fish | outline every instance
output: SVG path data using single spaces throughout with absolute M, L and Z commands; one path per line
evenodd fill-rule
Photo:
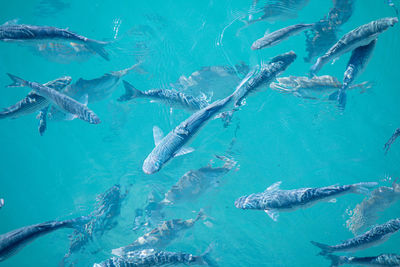
M 61 64 L 66 64 L 70 63 L 74 61 L 82 62 L 88 59 L 96 53 L 88 49 L 85 45 L 73 42 L 58 43 L 56 42 L 45 42 L 43 43 L 39 43 L 32 47 L 31 47 L 33 52 L 42 56 L 43 56 L 49 60 Z
M 68 30 L 55 27 L 48 26 L 44 26 L 28 25 L 11 23 L 7 23 L 0 26 L 0 41 L 11 42 L 22 42 L 22 43 L 30 41 L 37 42 L 46 42 L 50 41 L 65 42 L 72 42 L 84 45 L 87 49 L 92 51 L 96 53 L 102 57 L 109 62 L 109 57 L 108 52 L 103 48 L 109 43 L 107 42 L 99 41 L 87 38 L 87 37 L 79 35 Z
M 87 104 L 83 104 L 66 95 L 51 88 L 45 86 L 36 82 L 31 82 L 23 80 L 23 79 L 8 73 L 8 75 L 14 83 L 8 86 L 11 87 L 30 87 L 37 94 L 45 98 L 50 102 L 55 105 L 59 108 L 66 112 L 71 113 L 71 117 L 77 117 L 92 124 L 98 124 L 101 122 L 98 116 L 85 105 Z M 85 102 L 87 103 L 87 99 Z
M 330 260 L 331 260 L 331 267 L 334 267 L 347 264 L 354 265 L 370 266 L 379 267 L 379 266 L 386 267 L 393 267 L 400 266 L 400 255 L 394 254 L 381 254 L 377 256 L 365 257 L 358 257 L 350 256 L 352 257 L 344 256 L 339 256 L 330 254 L 325 257 Z
M 43 136 L 45 131 L 46 131 L 47 127 L 47 116 L 49 108 L 49 106 L 46 107 L 39 111 L 38 118 L 39 119 L 38 126 L 38 130 L 40 135 Z
M 229 104 L 233 102 L 235 106 L 239 106 L 247 95 L 258 90 L 264 86 L 268 86 L 271 81 L 288 67 L 296 59 L 296 54 L 292 51 L 273 58 L 269 64 L 263 64 L 258 68 L 260 72 L 251 71 L 245 79 L 241 82 L 233 93 L 226 98 L 216 101 L 204 108 L 196 112 L 181 123 L 174 129 L 164 137 L 163 132 L 157 127 L 153 127 L 153 134 L 155 143 L 155 147 L 144 161 L 142 168 L 143 172 L 147 174 L 153 174 L 159 171 L 165 163 L 175 157 L 189 153 L 195 150 L 185 146 L 193 137 L 213 116 L 227 108 Z
M 344 110 L 346 103 L 346 90 L 352 83 L 355 79 L 365 68 L 369 61 L 371 57 L 376 44 L 377 39 L 371 41 L 368 45 L 359 47 L 353 50 L 345 71 L 343 81 L 343 86 L 339 90 L 337 96 L 338 106 L 340 110 Z
M 257 40 L 252 44 L 251 49 L 254 50 L 262 49 L 262 48 L 274 46 L 289 38 L 294 35 L 296 35 L 305 30 L 311 29 L 314 25 L 315 24 L 295 24 L 297 25 L 292 25 L 278 30 L 271 33 L 267 31 L 263 37 Z
M 161 101 L 172 107 L 177 108 L 182 108 L 191 112 L 200 110 L 206 107 L 209 103 L 204 99 L 198 97 L 194 97 L 181 92 L 175 90 L 161 89 L 148 90 L 143 92 L 137 89 L 129 83 L 127 81 L 123 81 L 126 92 L 118 98 L 118 101 L 123 102 L 138 98 L 146 98 L 152 101 Z
M 0 208 L 2 208 L 4 206 L 5 202 L 3 198 L 0 198 Z
M 100 263 L 95 263 L 92 267 L 97 267 L 132 266 L 142 267 L 157 266 L 166 266 L 183 264 L 186 265 L 198 265 L 217 266 L 209 256 L 210 251 L 209 247 L 204 253 L 199 256 L 196 256 L 192 254 L 181 252 L 171 252 L 153 249 L 145 249 L 132 251 L 127 255 L 123 257 L 113 257 L 107 260 Z
M 398 219 L 393 219 L 383 224 L 377 225 L 373 227 L 368 231 L 353 238 L 346 240 L 339 244 L 331 246 L 313 241 L 310 242 L 322 250 L 320 255 L 324 255 L 329 254 L 336 252 L 343 252 L 356 251 L 368 248 L 380 244 L 384 242 L 392 235 L 397 232 L 400 228 L 400 218 L 396 218 Z
M 351 31 L 346 34 L 338 41 L 323 55 L 318 58 L 316 62 L 311 68 L 310 73 L 310 77 L 314 76 L 325 64 L 358 47 L 367 45 L 390 27 L 393 27 L 398 21 L 398 17 L 388 17 L 386 18 L 382 18 L 360 26 Z
M 333 101 L 337 101 L 337 94 L 338 90 L 343 86 L 336 77 L 331 76 L 327 75 L 321 76 L 315 76 L 311 78 L 303 76 L 298 76 L 278 77 L 276 82 L 270 83 L 270 88 L 279 92 L 293 94 L 294 96 L 306 99 L 320 100 Z M 369 82 L 365 82 L 358 84 L 348 86 L 348 90 L 357 89 L 361 89 L 361 92 L 363 92 L 371 87 L 372 87 L 373 83 Z
M 380 214 L 386 210 L 395 203 L 400 200 L 400 184 L 395 180 L 390 187 L 386 186 L 382 186 L 372 191 L 368 198 L 364 199 L 361 203 L 356 205 L 356 206 L 351 213 L 351 217 L 346 221 L 346 225 L 349 230 L 355 235 L 365 230 L 375 224 Z
M 165 197 L 160 203 L 164 205 L 168 205 L 180 203 L 187 203 L 187 201 L 195 199 L 201 195 L 207 190 L 212 187 L 218 186 L 220 182 L 219 179 L 230 171 L 237 163 L 231 159 L 225 157 L 217 156 L 217 157 L 226 163 L 221 167 L 213 167 L 210 165 L 201 168 L 197 170 L 191 170 L 184 174 L 175 185 L 174 185 L 165 193 Z
M 9 118 L 17 118 L 21 116 L 30 114 L 38 111 L 44 108 L 50 104 L 50 103 L 46 98 L 39 95 L 32 90 L 26 97 L 15 104 L 11 106 L 4 109 L 0 113 L 0 119 Z M 57 91 L 60 91 L 68 85 L 72 80 L 72 78 L 68 76 L 65 76 L 46 83 L 43 85 Z
M 175 239 L 184 231 L 194 226 L 197 221 L 201 219 L 205 219 L 206 217 L 203 211 L 200 211 L 195 219 L 190 219 L 186 220 L 176 219 L 165 221 L 156 228 L 149 232 L 138 238 L 132 243 L 129 245 L 112 250 L 112 254 L 118 256 L 123 257 L 129 254 L 130 251 L 134 251 L 140 249 L 157 248 L 157 249 L 166 247 L 171 241 Z
M 69 261 L 69 259 L 73 254 L 84 250 L 85 248 L 93 239 L 102 237 L 105 232 L 114 228 L 117 224 L 116 217 L 119 216 L 122 202 L 125 198 L 127 194 L 126 192 L 121 192 L 121 186 L 118 184 L 114 185 L 102 194 L 100 194 L 97 198 L 95 209 L 89 214 L 90 219 L 83 227 L 83 231 L 75 230 L 70 237 L 70 245 L 68 253 L 64 257 L 60 265 L 63 266 Z
M 393 134 L 385 144 L 384 147 L 385 155 L 387 154 L 391 146 L 398 137 L 399 135 L 400 137 L 400 128 L 397 128 Z
M 28 226 L 23 227 L 4 234 L 0 235 L 0 262 L 5 260 L 12 256 L 21 250 L 25 246 L 39 237 L 50 233 L 56 230 L 64 228 L 71 228 L 80 229 L 90 218 L 86 216 L 82 216 L 77 218 L 69 220 L 59 221 L 50 221 L 34 225 Z
M 368 188 L 378 185 L 374 182 L 358 183 L 357 184 L 338 186 L 340 185 L 334 185 L 326 187 L 312 188 L 304 188 L 289 190 L 281 190 L 280 188 L 281 182 L 279 181 L 268 187 L 264 192 L 243 196 L 237 199 L 234 204 L 236 208 L 243 209 L 250 209 L 263 210 L 276 222 L 279 216 L 278 212 L 289 212 L 310 207 L 321 201 L 330 202 L 335 202 L 337 197 L 347 194 L 353 193 L 358 194 L 363 193 L 368 194 L 369 192 Z

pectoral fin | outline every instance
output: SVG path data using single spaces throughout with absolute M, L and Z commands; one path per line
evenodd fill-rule
M 79 98 L 79 102 L 85 105 L 86 107 L 88 103 L 88 94 L 85 94 Z
M 280 181 L 277 182 L 268 187 L 265 191 L 273 191 L 278 190 L 282 182 Z
M 161 141 L 164 137 L 164 134 L 162 130 L 157 126 L 153 126 L 153 135 L 155 146 L 157 146 Z
M 65 118 L 65 120 L 70 121 L 76 119 L 78 116 L 74 114 L 70 113 L 66 113 Z
M 174 157 L 175 157 L 187 154 L 192 152 L 196 149 L 189 147 L 183 147 L 177 151 L 174 155 Z
M 265 211 L 268 215 L 270 218 L 276 222 L 278 220 L 279 214 L 277 211 L 272 209 L 273 210 L 265 210 Z
M 331 199 L 327 202 L 332 203 L 336 203 L 337 201 L 338 200 L 334 198 L 332 199 Z
M 329 100 L 333 101 L 337 101 L 338 97 L 338 95 L 339 91 L 337 91 L 333 92 L 333 93 L 329 95 Z

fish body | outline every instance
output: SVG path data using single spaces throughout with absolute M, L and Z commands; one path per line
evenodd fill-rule
M 281 182 L 278 182 L 267 188 L 264 192 L 240 197 L 235 202 L 235 207 L 242 209 L 250 209 L 263 210 L 274 220 L 276 220 L 278 216 L 277 212 L 288 212 L 303 208 L 307 208 L 321 201 L 330 201 L 342 195 L 352 193 L 361 193 L 368 192 L 368 187 L 372 187 L 377 185 L 377 183 L 362 183 L 350 185 L 321 187 L 319 188 L 303 188 L 291 190 L 283 190 L 279 189 Z
M 270 47 L 278 44 L 292 36 L 298 34 L 303 31 L 311 28 L 315 25 L 313 24 L 295 24 L 297 25 L 292 25 L 278 30 L 271 33 L 267 33 L 261 38 L 257 40 L 252 44 L 251 49 L 254 50 L 261 49 L 266 47 Z
M 185 109 L 189 111 L 197 111 L 204 108 L 209 104 L 206 100 L 199 97 L 194 97 L 178 91 L 174 90 L 161 89 L 157 89 L 145 91 L 140 91 L 133 86 L 129 83 L 123 80 L 126 91 L 125 94 L 120 97 L 117 101 L 129 101 L 136 98 L 144 98 L 149 99 L 152 101 L 160 101 L 165 103 L 169 106 L 176 108 L 181 108 Z
M 62 43 L 54 42 L 46 42 L 44 43 L 39 43 L 32 47 L 32 50 L 36 53 L 41 55 L 52 61 L 62 64 L 66 64 L 75 61 L 81 62 L 87 60 L 96 53 L 88 49 L 85 45 L 73 42 L 66 42 Z
M 88 217 L 80 217 L 75 219 L 62 221 L 51 221 L 34 225 L 23 227 L 7 233 L 0 235 L 0 262 L 5 260 L 16 253 L 26 245 L 34 240 L 39 237 L 45 235 L 54 231 L 58 229 L 65 228 L 79 228 L 88 221 Z
M 378 267 L 400 267 L 400 255 L 394 254 L 381 254 L 377 256 L 367 257 L 356 257 L 340 256 L 329 254 L 331 255 L 326 255 L 327 259 L 331 260 L 331 267 L 334 267 L 348 264 L 351 265 L 371 266 Z
M 310 71 L 310 76 L 316 75 L 319 70 L 327 63 L 334 59 L 338 58 L 342 55 L 357 48 L 358 47 L 368 45 L 372 41 L 378 37 L 378 35 L 385 31 L 390 27 L 393 27 L 398 21 L 398 17 L 393 17 L 389 18 L 383 18 L 360 26 L 346 34 L 335 44 L 322 56 L 318 58 L 316 63 L 312 67 Z
M 0 114 L 0 118 L 15 118 L 36 112 L 48 106 L 50 103 L 46 98 L 39 95 L 32 90 L 26 97 L 15 104 L 11 106 L 4 109 Z M 65 76 L 49 82 L 43 85 L 53 89 L 57 91 L 60 91 L 67 86 L 71 82 L 72 78 L 67 76 Z
M 397 128 L 393 134 L 387 142 L 385 143 L 384 148 L 385 153 L 386 155 L 389 150 L 391 146 L 394 142 L 400 135 L 400 128 Z
M 103 42 L 87 38 L 87 37 L 79 35 L 68 30 L 55 27 L 45 26 L 23 25 L 10 24 L 0 25 L 0 41 L 14 41 L 25 42 L 29 41 L 40 42 L 58 41 L 79 43 L 80 44 L 84 44 L 86 48 L 97 53 L 105 59 L 109 60 L 108 53 L 104 50 L 104 46 L 107 45 L 107 42 Z
M 398 217 L 397 219 L 393 219 L 383 224 L 375 226 L 368 231 L 362 234 L 350 239 L 346 240 L 339 244 L 331 246 L 312 241 L 310 242 L 314 245 L 322 249 L 321 255 L 324 255 L 336 252 L 341 252 L 356 251 L 374 246 L 384 242 L 392 235 L 397 232 L 400 228 L 400 220 Z
M 27 86 L 31 88 L 37 94 L 45 98 L 53 104 L 64 111 L 70 113 L 75 116 L 92 124 L 97 124 L 101 122 L 98 116 L 85 105 L 64 94 L 53 89 L 38 83 L 34 82 L 26 81 L 20 78 L 10 74 L 8 74 L 10 78 L 15 82 L 11 85 L 9 85 L 18 87 L 23 86 Z

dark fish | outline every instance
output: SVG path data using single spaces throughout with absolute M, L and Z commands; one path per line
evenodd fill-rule
M 353 193 L 369 193 L 368 187 L 372 187 L 378 184 L 373 182 L 339 186 L 332 186 L 316 188 L 304 188 L 289 190 L 281 190 L 279 187 L 282 182 L 277 182 L 269 187 L 263 192 L 240 197 L 235 202 L 235 207 L 242 209 L 249 209 L 264 210 L 275 222 L 279 216 L 278 212 L 290 212 L 302 208 L 307 208 L 314 205 L 319 202 L 334 201 L 341 195 Z
M 393 134 L 384 146 L 385 154 L 387 154 L 391 146 L 397 138 L 399 135 L 400 137 L 400 128 L 397 128 Z
M 72 42 L 81 44 L 85 45 L 87 49 L 95 52 L 105 59 L 109 61 L 109 54 L 105 51 L 104 46 L 108 44 L 107 42 L 98 41 L 79 35 L 68 30 L 54 27 L 46 26 L 21 25 L 11 24 L 4 24 L 0 26 L 0 40 L 8 42 L 11 41 L 27 42 L 28 41 L 40 42 L 47 41 L 55 41 Z
M 17 253 L 21 249 L 26 245 L 34 240 L 39 237 L 50 233 L 56 230 L 63 228 L 74 228 L 79 229 L 90 219 L 87 217 L 80 217 L 71 220 L 59 221 L 51 221 L 39 224 L 23 227 L 13 231 L 4 234 L 0 236 L 0 261 L 3 261 Z
M 378 267 L 382 266 L 383 267 L 396 267 L 400 266 L 400 255 L 394 254 L 381 254 L 377 256 L 369 257 L 357 257 L 339 256 L 330 254 L 325 257 L 330 260 L 331 260 L 331 267 L 334 267 L 347 264 L 354 265 L 371 266 Z
M 355 251 L 365 249 L 370 247 L 375 246 L 386 241 L 391 235 L 397 232 L 400 228 L 400 219 L 393 219 L 381 225 L 375 226 L 365 233 L 344 241 L 340 244 L 331 246 L 312 241 L 310 242 L 314 245 L 322 249 L 321 255 L 330 254 L 336 252 L 340 252 Z
M 51 103 L 45 98 L 39 95 L 32 90 L 26 97 L 15 104 L 11 106 L 4 109 L 0 114 L 0 118 L 17 118 L 17 117 L 33 113 L 38 111 L 44 108 Z M 60 91 L 71 82 L 72 78 L 67 76 L 65 76 L 49 82 L 43 85 L 55 90 Z

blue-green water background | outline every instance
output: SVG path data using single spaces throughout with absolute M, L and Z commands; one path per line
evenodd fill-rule
M 214 222 L 211 228 L 200 223 L 171 245 L 167 250 L 200 253 L 212 242 L 216 243 L 213 255 L 222 266 L 328 266 L 328 262 L 317 255 L 318 249 L 309 244 L 310 240 L 333 244 L 353 236 L 345 227 L 346 209 L 351 209 L 364 198 L 360 194 L 341 197 L 336 204 L 322 203 L 309 209 L 281 215 L 278 223 L 273 222 L 264 212 L 238 210 L 232 203 L 239 196 L 263 190 L 276 181 L 283 181 L 282 188 L 286 189 L 382 180 L 399 176 L 400 142 L 394 144 L 386 157 L 383 153 L 382 146 L 400 124 L 399 99 L 400 26 L 396 26 L 381 35 L 369 66 L 357 81 L 372 80 L 377 84 L 365 93 L 354 92 L 348 93 L 348 103 L 344 115 L 339 115 L 333 105 L 308 101 L 269 90 L 250 96 L 241 111 L 236 113 L 232 126 L 224 128 L 220 120 L 213 120 L 202 130 L 191 145 L 197 149 L 194 153 L 173 160 L 155 175 L 147 176 L 141 170 L 143 160 L 153 148 L 152 125 L 159 125 L 166 133 L 190 114 L 179 109 L 172 112 L 165 105 L 138 101 L 134 103 L 119 103 L 115 100 L 123 91 L 122 84 L 108 100 L 89 105 L 103 120 L 99 126 L 80 121 L 49 123 L 49 128 L 44 137 L 39 137 L 35 115 L 0 121 L 0 197 L 5 198 L 6 204 L 0 211 L 0 232 L 4 233 L 20 227 L 54 219 L 64 219 L 90 213 L 97 196 L 116 183 L 132 186 L 118 218 L 118 226 L 97 241 L 102 251 L 79 264 L 89 266 L 110 256 L 110 249 L 131 243 L 139 235 L 132 231 L 134 210 L 145 203 L 147 195 L 154 188 L 164 192 L 187 171 L 205 166 L 215 154 L 223 154 L 234 137 L 235 127 L 240 123 L 234 148 L 239 168 L 224 177 L 223 186 L 184 206 L 168 209 L 169 218 L 188 218 L 196 216 L 193 212 L 203 207 Z M 252 1 L 110 1 L 70 1 L 70 7 L 50 16 L 39 16 L 37 12 L 38 1 L 3 1 L 0 21 L 18 18 L 25 24 L 65 27 L 91 38 L 112 40 L 116 33 L 115 24 L 120 25 L 117 37 L 125 37 L 111 47 L 111 62 L 96 56 L 82 63 L 60 64 L 49 61 L 26 48 L 14 44 L 0 43 L 0 86 L 11 83 L 5 73 L 9 72 L 30 80 L 44 82 L 69 74 L 75 81 L 81 77 L 88 79 L 99 77 L 104 73 L 128 67 L 139 60 L 138 54 L 143 54 L 145 74 L 132 72 L 125 78 L 141 90 L 162 87 L 174 82 L 182 75 L 189 75 L 203 66 L 236 64 L 241 60 L 253 66 L 280 53 L 293 50 L 298 54 L 298 58 L 283 75 L 307 75 L 310 65 L 305 62 L 305 38 L 302 33 L 274 47 L 258 51 L 250 51 L 250 44 L 268 29 L 274 30 L 299 22 L 314 22 L 326 15 L 333 2 L 311 0 L 294 20 L 255 23 L 236 36 L 236 31 L 244 24 L 237 21 L 225 30 L 221 44 L 221 33 L 226 26 L 249 9 Z M 68 249 L 70 229 L 58 231 L 37 240 L 0 266 L 56 266 Z M 356 1 L 353 17 L 341 28 L 340 36 L 357 26 L 382 17 L 394 15 L 394 11 L 382 0 Z M 2 88 L 0 107 L 6 107 L 25 96 L 29 90 L 25 88 Z M 364 251 L 357 255 L 375 255 L 385 252 L 399 253 L 400 233 L 384 244 Z M 349 55 L 345 55 L 334 64 L 325 66 L 320 74 L 331 74 L 341 79 Z M 379 223 L 399 216 L 399 203 L 382 215 Z M 144 54 L 135 44 L 140 41 L 147 44 Z M 227 94 L 235 88 L 214 88 Z M 146 32 L 142 35 L 129 34 L 133 30 Z

